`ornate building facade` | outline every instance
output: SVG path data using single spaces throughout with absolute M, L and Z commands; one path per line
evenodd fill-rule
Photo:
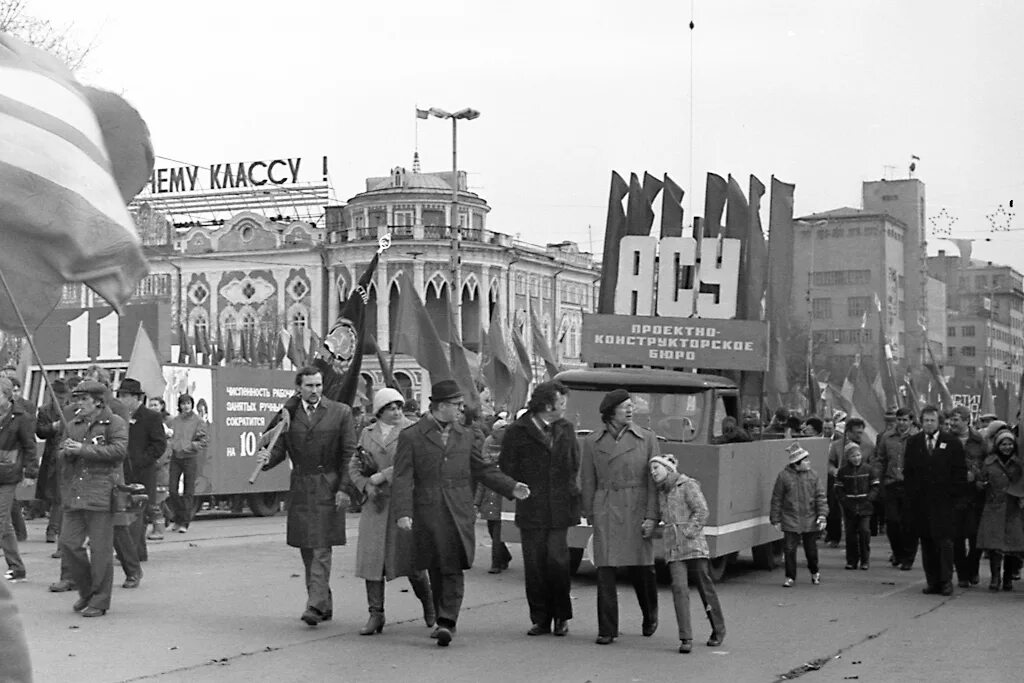
M 580 365 L 582 315 L 595 310 L 599 271 L 591 255 L 568 241 L 536 246 L 487 228 L 489 207 L 484 199 L 466 188 L 464 173 L 413 173 L 397 167 L 387 176 L 366 179 L 366 189 L 342 205 L 325 207 L 322 220 L 311 222 L 266 215 L 265 209 L 238 212 L 226 219 L 175 225 L 143 205 L 136 207 L 137 220 L 150 254 L 151 274 L 139 285 L 136 300 L 169 302 L 174 328 L 183 324 L 188 334 L 217 338 L 246 329 L 270 335 L 284 327 L 303 335 L 307 329 L 322 337 L 337 317 L 341 305 L 377 251 L 380 239 L 390 236 L 392 246 L 383 252 L 368 294 L 367 325 L 386 354 L 398 325 L 399 273 L 407 274 L 443 338 L 448 338 L 448 311 L 452 309 L 466 349 L 477 354 L 492 313 L 502 316 L 506 330 L 515 325 L 529 345 L 532 312 L 559 361 L 567 367 Z M 396 376 L 409 396 L 423 397 L 430 380 L 412 359 L 399 355 L 395 361 Z M 88 289 L 68 290 L 66 305 L 93 306 Z M 368 355 L 363 367 L 367 379 L 380 387 L 380 365 Z M 452 181 L 458 182 L 458 203 L 453 202 Z M 542 364 L 535 358 L 535 376 L 542 376 Z M 451 228 L 453 211 L 457 214 L 458 228 Z M 168 240 L 144 238 L 168 234 Z

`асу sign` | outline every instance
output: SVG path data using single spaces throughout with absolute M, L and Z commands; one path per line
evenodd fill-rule
M 583 321 L 582 358 L 589 364 L 602 363 L 649 366 L 731 370 L 765 371 L 767 355 L 767 327 L 765 323 L 753 321 L 622 315 L 585 314 Z

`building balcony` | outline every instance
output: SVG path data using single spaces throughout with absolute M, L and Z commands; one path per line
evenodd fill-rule
M 452 226 L 415 224 L 417 225 L 398 225 L 367 227 L 352 227 L 339 231 L 343 237 L 340 241 L 350 242 L 361 241 L 376 241 L 388 233 L 393 240 L 450 240 L 456 238 L 457 232 Z M 478 228 L 461 228 L 461 241 L 511 247 L 515 241 L 512 236 Z

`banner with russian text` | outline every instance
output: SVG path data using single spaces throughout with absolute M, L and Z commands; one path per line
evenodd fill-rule
M 767 354 L 767 325 L 760 321 L 731 320 L 592 314 L 583 314 L 582 359 L 588 363 L 602 363 L 655 366 L 673 368 L 765 371 Z

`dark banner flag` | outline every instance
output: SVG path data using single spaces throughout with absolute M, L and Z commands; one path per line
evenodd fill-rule
M 718 237 L 721 232 L 721 220 L 725 207 L 728 190 L 726 180 L 717 174 L 708 173 L 706 181 L 705 204 L 705 211 L 702 219 L 704 237 Z
M 760 214 L 760 204 L 766 188 L 755 176 L 751 175 L 749 181 L 749 215 L 747 225 L 748 234 L 745 244 L 746 250 L 741 271 L 741 280 L 740 293 L 744 300 L 740 308 L 745 318 L 755 320 L 762 319 L 762 307 L 766 287 L 768 268 L 768 246 L 764 238 Z
M 509 404 L 510 410 L 517 410 L 526 405 L 529 391 L 529 386 L 533 379 L 532 361 L 520 334 L 513 326 L 512 333 L 512 338 L 518 361 L 518 368 L 513 374 L 512 389 Z
M 654 200 L 661 189 L 663 183 L 645 171 L 642 186 L 636 173 L 631 174 L 627 209 L 626 234 L 646 236 L 650 235 L 654 217 L 652 206 Z
M 323 345 L 333 358 L 333 363 L 328 363 L 326 359 L 319 359 L 317 365 L 323 371 L 324 395 L 331 399 L 351 406 L 357 395 L 366 340 L 365 310 L 369 299 L 369 288 L 378 266 L 380 251 L 377 251 L 340 310 L 338 318 L 324 340 Z M 314 352 L 319 350 L 320 345 L 316 345 Z
M 684 218 L 682 206 L 684 191 L 665 173 L 663 186 L 664 190 L 662 196 L 661 229 L 660 235 L 662 238 L 669 237 L 681 237 Z
M 446 379 L 453 379 L 445 343 L 441 339 L 431 318 L 419 297 L 411 281 L 403 271 L 399 275 L 397 280 L 399 288 L 399 310 L 398 317 L 401 321 L 401 329 L 396 332 L 392 347 L 398 352 L 412 356 L 430 375 L 430 381 L 434 383 Z
M 496 410 L 513 407 L 507 404 L 512 387 L 513 377 L 511 369 L 511 363 L 507 352 L 506 339 L 502 323 L 499 305 L 495 305 L 491 314 L 490 327 L 487 335 L 489 354 L 489 358 L 483 368 L 483 373 L 490 391 L 492 402 Z
M 448 341 L 450 356 L 450 365 L 452 372 L 452 377 L 464 394 L 466 406 L 470 408 L 479 408 L 481 404 L 479 394 L 477 390 L 461 339 L 460 331 L 456 322 L 456 317 L 449 301 L 449 337 Z
M 554 379 L 555 375 L 559 372 L 559 366 L 552 351 L 545 338 L 535 312 L 531 305 L 530 310 L 530 318 L 532 334 L 533 350 L 541 358 L 544 363 L 549 379 Z
M 598 312 L 612 314 L 614 310 L 615 287 L 618 277 L 619 246 L 621 239 L 626 233 L 626 216 L 622 206 L 622 200 L 629 192 L 629 187 L 618 173 L 612 171 L 602 257 L 602 274 L 598 306 Z
M 773 175 L 771 185 L 768 256 L 767 315 L 771 331 L 769 343 L 770 373 L 768 384 L 770 393 L 784 394 L 789 392 L 788 370 L 785 352 L 787 340 L 790 334 L 789 323 L 793 276 L 794 251 L 793 208 L 795 185 L 778 181 Z

